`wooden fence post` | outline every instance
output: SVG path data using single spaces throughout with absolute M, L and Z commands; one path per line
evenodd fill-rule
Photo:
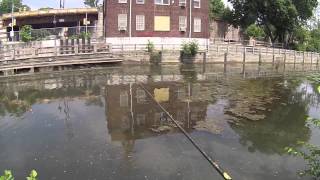
M 243 56 L 243 66 L 242 73 L 245 74 L 245 70 L 246 60 L 246 47 L 244 47 Z
M 225 53 L 224 56 L 224 73 L 228 72 L 227 71 L 227 55 L 229 54 Z

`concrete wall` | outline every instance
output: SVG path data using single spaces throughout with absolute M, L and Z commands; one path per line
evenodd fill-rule
M 224 21 L 223 21 L 219 19 L 215 19 L 211 21 L 210 26 L 210 39 L 224 39 L 234 41 L 240 41 L 241 37 L 241 33 L 239 28 L 235 28 Z
M 206 48 L 209 44 L 209 39 L 199 38 L 193 38 L 191 39 L 187 38 L 183 38 L 163 37 L 134 37 L 130 38 L 126 37 L 118 37 L 113 38 L 107 37 L 106 40 L 107 43 L 111 43 L 114 47 L 119 47 L 112 50 L 122 50 L 120 46 L 124 45 L 124 50 L 145 50 L 149 40 L 150 41 L 153 42 L 155 46 L 155 48 L 159 50 L 166 49 L 175 50 L 173 49 L 180 50 L 181 48 L 181 44 L 185 42 L 194 41 L 196 41 L 199 45 L 201 50 L 205 50 Z

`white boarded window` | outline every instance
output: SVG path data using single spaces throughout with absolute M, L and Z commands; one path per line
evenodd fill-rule
M 121 30 L 126 30 L 127 28 L 127 14 L 118 14 L 118 29 Z
M 143 0 L 136 0 L 136 4 L 144 4 L 146 2 Z
M 154 0 L 155 2 L 155 4 L 160 5 L 170 5 L 170 0 Z
M 201 5 L 201 0 L 193 0 L 194 6 L 194 8 L 200 8 L 201 7 L 200 3 Z
M 199 18 L 194 18 L 194 32 L 201 32 L 201 19 Z
M 144 31 L 145 29 L 145 16 L 143 15 L 136 15 L 136 30 L 139 31 Z
M 187 20 L 186 16 L 179 16 L 179 27 L 180 31 L 185 30 L 187 26 Z
M 118 3 L 127 3 L 127 0 L 118 0 Z

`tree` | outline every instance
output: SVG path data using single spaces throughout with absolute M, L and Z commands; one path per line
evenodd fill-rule
M 234 9 L 232 13 L 233 13 L 233 23 L 237 26 L 239 26 L 245 29 L 252 24 L 256 24 L 264 29 L 265 34 L 270 38 L 272 42 L 277 41 L 287 43 L 291 39 L 289 38 L 293 33 L 295 28 L 301 26 L 306 23 L 307 20 L 312 17 L 314 9 L 316 8 L 318 4 L 317 0 L 229 0 L 230 3 L 232 3 Z
M 14 7 L 14 12 L 20 11 L 18 10 L 22 7 L 23 3 L 22 5 L 22 0 L 2 0 L 0 3 L 0 15 L 7 13 L 11 13 L 12 9 L 12 1 L 13 1 L 15 8 Z
M 222 17 L 225 11 L 225 6 L 222 0 L 210 0 L 210 16 L 211 18 L 218 17 Z
M 250 25 L 245 31 L 245 34 L 249 37 L 257 39 L 261 39 L 264 38 L 265 34 L 263 29 L 255 24 Z
M 26 25 L 22 27 L 20 31 L 20 35 L 23 42 L 28 42 L 32 40 L 32 34 L 31 36 L 32 27 L 30 25 Z
M 98 7 L 99 3 L 99 0 L 84 0 L 84 4 L 91 7 Z

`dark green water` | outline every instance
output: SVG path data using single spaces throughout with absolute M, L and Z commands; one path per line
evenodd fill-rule
M 284 76 L 281 70 L 268 67 L 258 68 L 254 65 L 247 67 L 248 72 L 245 79 L 240 73 L 242 66 L 231 66 L 228 70 L 231 75 L 223 75 L 224 68 L 219 65 L 197 66 L 163 66 L 131 65 L 49 74 L 41 74 L 0 80 L 0 171 L 12 169 L 17 179 L 24 179 L 31 169 L 36 169 L 40 178 L 45 180 L 64 179 L 90 180 L 97 179 L 138 180 L 147 179 L 152 180 L 163 179 L 209 180 L 221 178 L 202 156 L 169 120 L 150 98 L 141 86 L 145 87 L 181 124 L 209 155 L 213 157 L 236 179 L 246 180 L 295 179 L 312 179 L 308 177 L 299 177 L 296 171 L 305 169 L 305 162 L 301 159 L 287 155 L 285 147 L 299 148 L 299 141 L 310 142 L 320 146 L 320 130 L 307 125 L 306 117 L 320 118 L 320 96 L 316 89 L 316 85 L 307 81 L 303 74 Z M 267 74 L 274 77 L 256 77 Z

